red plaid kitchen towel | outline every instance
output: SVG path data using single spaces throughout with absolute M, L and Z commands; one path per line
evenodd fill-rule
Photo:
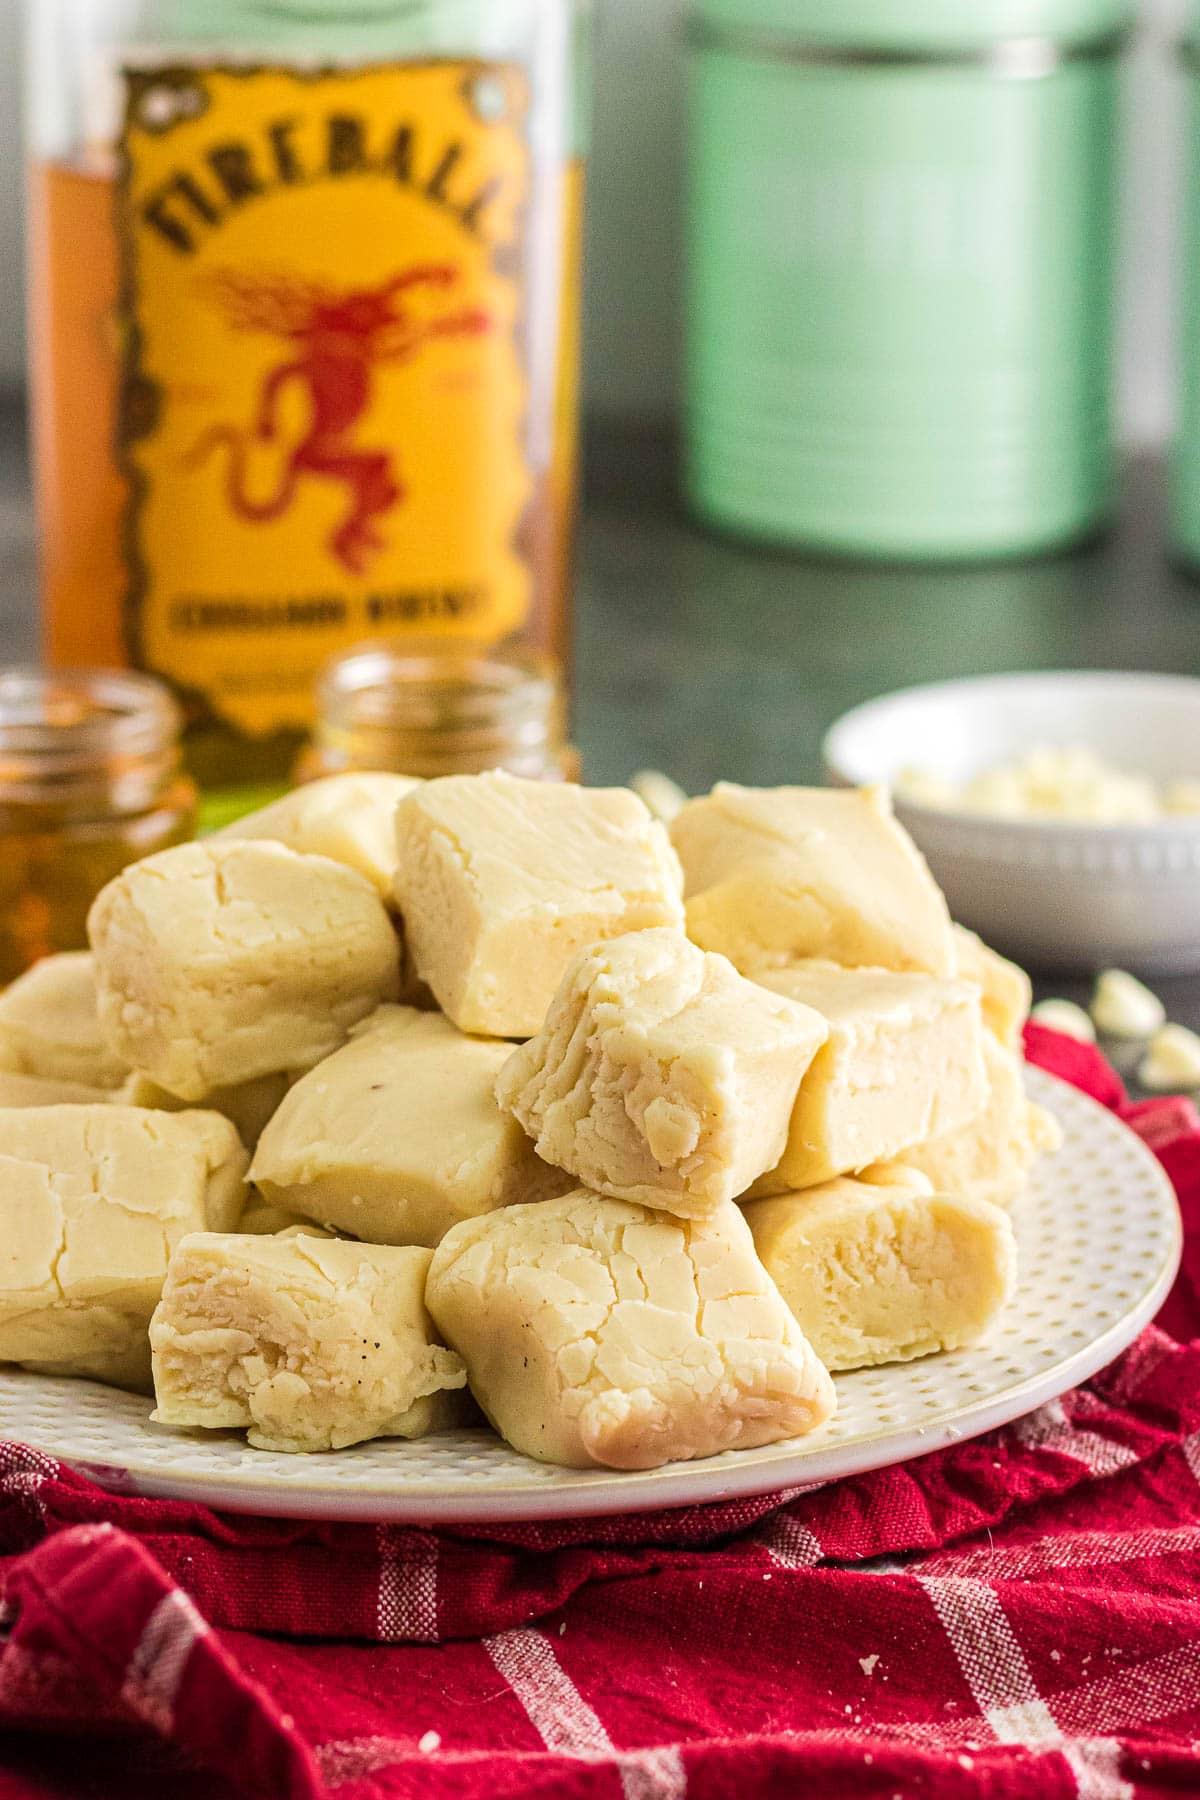
M 1031 1026 L 1028 1054 L 1118 1110 L 1160 1155 L 1179 1190 L 1189 1240 L 1183 1273 L 1158 1323 L 1096 1380 L 1011 1427 L 888 1471 L 756 1501 L 629 1519 L 450 1533 L 221 1517 L 196 1506 L 106 1495 L 47 1456 L 0 1445 L 0 1799 L 211 1800 L 250 1794 L 269 1800 L 505 1800 L 748 1800 L 785 1795 L 1066 1797 L 1109 1800 L 1200 1790 L 1200 1116 L 1184 1101 L 1132 1105 L 1097 1052 Z

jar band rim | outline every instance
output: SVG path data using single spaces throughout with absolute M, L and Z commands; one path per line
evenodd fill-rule
M 692 14 L 684 30 L 694 48 L 813 67 L 840 67 L 878 70 L 941 67 L 976 69 L 1009 80 L 1039 79 L 1057 72 L 1064 64 L 1105 59 L 1119 53 L 1131 36 L 1131 27 L 1122 26 L 1076 42 L 1060 42 L 1050 37 L 1028 36 L 1001 39 L 989 44 L 939 47 L 893 47 L 857 45 L 790 38 L 782 34 L 718 22 Z M 1185 54 L 1200 67 L 1200 47 L 1184 45 Z

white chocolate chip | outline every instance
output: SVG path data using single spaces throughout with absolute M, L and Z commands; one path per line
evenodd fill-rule
M 1086 1043 L 1095 1043 L 1096 1033 L 1092 1020 L 1084 1009 L 1073 1002 L 1065 999 L 1051 998 L 1033 1007 L 1030 1017 L 1037 1023 Z
M 1164 797 L 1164 806 L 1167 814 L 1189 814 L 1200 813 L 1200 780 L 1192 779 L 1184 779 L 1171 784 L 1166 790 Z
M 1138 1068 L 1137 1079 L 1144 1088 L 1158 1092 L 1178 1092 L 1200 1089 L 1200 1035 L 1178 1024 L 1167 1024 L 1154 1035 L 1147 1054 Z
M 1165 1009 L 1159 997 L 1132 975 L 1120 969 L 1110 969 L 1102 972 L 1097 979 L 1090 1007 L 1092 1020 L 1099 1031 L 1112 1037 L 1148 1039 L 1164 1025 L 1166 1017 Z
M 630 782 L 630 786 L 638 795 L 654 817 L 667 825 L 673 820 L 687 802 L 687 796 L 679 784 L 663 772 L 655 770 L 644 770 L 635 774 Z

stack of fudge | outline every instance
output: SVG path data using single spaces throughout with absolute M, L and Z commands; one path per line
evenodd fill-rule
M 1030 996 L 1025 975 L 950 921 L 943 898 L 882 792 L 718 787 L 663 825 L 631 791 L 536 783 L 496 773 L 419 782 L 379 773 L 316 782 L 215 836 L 134 863 L 98 896 L 88 925 L 92 951 L 42 961 L 0 999 L 0 1360 L 155 1392 L 157 1421 L 190 1429 L 242 1429 L 265 1450 L 324 1450 L 466 1422 L 477 1405 L 510 1445 L 545 1462 L 633 1469 L 791 1438 L 820 1427 L 836 1406 L 831 1374 L 975 1342 L 1013 1292 L 1017 1258 L 1009 1214 L 1055 1126 L 1023 1093 L 1018 1044 Z

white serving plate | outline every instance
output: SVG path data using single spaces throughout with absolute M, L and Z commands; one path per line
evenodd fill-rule
M 336 1453 L 297 1457 L 251 1450 L 236 1433 L 189 1435 L 150 1424 L 149 1401 L 94 1384 L 0 1370 L 0 1435 L 55 1455 L 119 1492 L 193 1500 L 233 1512 L 442 1525 L 603 1515 L 715 1502 L 818 1482 L 900 1462 L 1020 1417 L 1098 1371 L 1132 1341 L 1157 1310 L 1176 1276 L 1182 1229 L 1173 1190 L 1152 1154 L 1109 1113 L 1074 1089 L 1030 1069 L 1030 1093 L 1057 1115 L 1065 1134 L 1062 1151 L 1042 1160 L 1015 1217 L 1021 1260 L 1020 1290 L 985 1342 L 976 1348 L 838 1377 L 839 1413 L 829 1425 L 807 1438 L 641 1473 L 572 1470 L 535 1463 L 483 1430 L 446 1433 L 415 1442 L 379 1441 Z
M 1200 969 L 1200 815 L 1140 825 L 1110 825 L 992 818 L 913 803 L 896 796 L 896 812 L 924 854 L 956 918 L 1020 961 L 1036 967 L 1086 971 L 1113 965 L 1159 975 Z M 824 761 L 831 780 L 842 784 L 890 783 L 913 765 L 960 783 L 986 769 L 1022 758 L 1036 745 L 1087 745 L 1116 768 L 1147 775 L 1159 783 L 1200 775 L 1200 679 L 1137 673 L 1064 672 L 991 676 L 936 683 L 895 692 L 856 708 L 839 719 L 825 738 Z

